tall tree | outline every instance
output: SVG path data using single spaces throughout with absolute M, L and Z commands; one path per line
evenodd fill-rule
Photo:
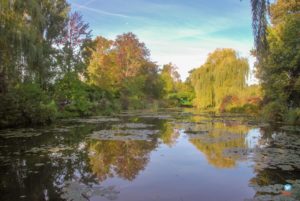
M 272 24 L 268 27 L 267 34 L 268 51 L 258 65 L 258 76 L 261 80 L 262 86 L 265 92 L 265 101 L 266 105 L 265 112 L 269 117 L 267 118 L 272 118 L 276 120 L 282 120 L 290 117 L 286 117 L 287 113 L 296 113 L 288 116 L 293 116 L 299 119 L 295 121 L 300 121 L 299 98 L 300 100 L 300 43 L 299 39 L 300 29 L 300 3 L 296 0 L 278 0 L 270 6 L 270 19 Z
M 73 72 L 71 71 L 81 72 L 84 70 L 85 62 L 83 55 L 85 48 L 84 44 L 90 41 L 91 37 L 91 30 L 89 30 L 89 25 L 83 21 L 82 16 L 77 12 L 75 12 L 70 14 L 67 22 L 62 32 L 62 34 L 58 41 L 58 45 L 62 47 L 61 51 L 60 62 L 60 67 L 63 72 Z
M 60 31 L 63 27 L 65 22 L 69 7 L 69 6 L 65 0 L 47 0 L 13 1 L 1 0 L 0 3 L 0 20 L 0 32 L 1 40 L 0 38 L 1 50 L 0 57 L 3 62 L 0 63 L 1 85 L 2 91 L 6 91 L 10 84 L 13 84 L 17 82 L 22 82 L 26 80 L 34 81 L 40 83 L 42 87 L 45 87 L 50 80 L 54 69 L 54 61 L 53 56 L 55 55 L 54 42 L 56 38 L 60 35 Z
M 121 77 L 120 69 L 116 65 L 115 56 L 113 46 L 113 41 L 112 41 L 100 36 L 98 36 L 93 42 L 94 46 L 91 50 L 91 56 L 89 64 L 87 69 L 88 73 L 89 81 L 90 84 L 95 85 L 103 89 L 110 91 L 115 91 L 119 89 L 120 85 L 120 75 Z
M 196 96 L 194 101 L 196 106 L 203 109 L 208 108 L 220 108 L 222 102 L 225 97 L 231 95 L 235 95 L 246 88 L 246 80 L 248 75 L 249 69 L 248 61 L 244 58 L 240 58 L 234 50 L 230 49 L 217 49 L 216 51 L 210 54 L 205 64 L 199 68 L 192 71 L 191 75 L 191 82 L 194 87 Z
M 180 81 L 180 76 L 177 70 L 177 67 L 171 63 L 164 65 L 161 71 L 161 78 L 164 83 L 164 93 L 168 94 L 175 93 L 176 91 L 176 86 Z
M 150 51 L 146 48 L 145 44 L 140 42 L 136 36 L 132 33 L 125 33 L 125 34 L 117 36 L 117 37 L 114 44 L 116 53 L 116 60 L 117 64 L 120 68 L 122 74 L 122 78 L 126 79 L 127 78 L 135 76 L 139 71 L 143 63 L 149 59 Z

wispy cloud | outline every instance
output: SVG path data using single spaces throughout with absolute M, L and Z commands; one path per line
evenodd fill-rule
M 92 8 L 87 6 L 83 4 L 83 5 L 75 3 L 72 3 L 73 6 L 78 8 L 79 9 L 83 9 L 94 12 L 98 14 L 110 16 L 125 18 L 129 18 L 130 16 L 122 14 L 105 11 L 97 8 Z
M 127 32 L 132 32 L 136 34 L 141 41 L 145 42 L 146 46 L 150 49 L 152 59 L 161 65 L 166 63 L 171 62 L 177 65 L 183 80 L 187 77 L 189 71 L 194 68 L 198 67 L 204 63 L 209 53 L 213 51 L 217 48 L 233 48 L 237 50 L 241 56 L 249 58 L 252 67 L 253 61 L 249 53 L 253 46 L 253 41 L 251 27 L 251 9 L 249 1 L 216 0 L 212 1 L 202 0 L 193 1 L 189 0 L 184 1 L 180 0 L 131 0 L 127 1 L 121 0 L 69 0 L 73 6 L 82 10 L 83 15 L 90 24 L 93 29 L 94 36 L 101 35 L 108 38 L 113 39 L 118 35 Z M 96 15 L 101 13 L 101 16 Z

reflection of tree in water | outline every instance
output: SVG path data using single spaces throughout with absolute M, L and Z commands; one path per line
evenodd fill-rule
M 47 133 L 37 137 L 22 139 L 23 138 L 10 140 L 0 141 L 2 143 L 8 144 L 7 153 L 1 151 L 1 154 L 10 159 L 6 165 L 1 164 L 0 180 L 1 200 L 21 200 L 20 196 L 25 196 L 24 199 L 32 201 L 47 200 L 60 200 L 61 189 L 66 181 L 71 180 L 77 180 L 87 185 L 90 183 L 95 183 L 96 181 L 93 175 L 89 170 L 89 163 L 85 149 L 79 146 L 85 142 L 83 140 L 87 133 L 90 133 L 92 128 L 87 126 L 83 127 L 71 129 L 70 132 L 63 133 L 47 131 Z M 38 148 L 38 152 L 30 152 L 36 148 Z M 64 150 L 63 147 L 69 147 L 71 150 Z M 62 147 L 61 150 L 56 147 Z
M 106 179 L 110 177 L 118 176 L 124 179 L 130 180 L 134 180 L 138 173 L 145 168 L 149 160 L 149 155 L 151 151 L 155 149 L 156 145 L 156 141 L 95 141 L 90 141 L 89 148 L 89 156 L 91 168 L 93 173 L 98 177 L 100 181 L 104 181 Z
M 209 163 L 210 164 L 218 168 L 231 168 L 235 166 L 237 160 L 241 160 L 241 158 L 237 157 L 224 156 L 224 151 L 236 148 L 247 148 L 247 144 L 245 142 L 245 137 L 249 130 L 249 127 L 242 125 L 230 123 L 208 123 L 201 125 L 196 125 L 198 130 L 207 131 L 207 134 L 194 134 L 196 135 L 200 135 L 198 138 L 190 134 L 190 142 L 199 150 L 204 153 Z
M 180 134 L 178 129 L 174 128 L 174 125 L 170 123 L 166 122 L 162 124 L 161 129 L 161 133 L 160 138 L 164 144 L 169 145 L 167 146 L 172 147 L 174 144 L 175 146 L 176 141 L 178 138 Z

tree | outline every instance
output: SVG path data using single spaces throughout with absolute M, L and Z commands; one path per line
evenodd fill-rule
M 83 72 L 85 64 L 84 65 L 83 51 L 85 51 L 85 43 L 89 42 L 91 35 L 91 31 L 88 24 L 83 22 L 82 17 L 78 12 L 73 12 L 75 13 L 71 13 L 59 39 L 57 42 L 60 47 L 61 45 L 60 62 L 60 67 L 63 73 L 74 71 L 79 72 Z
M 248 61 L 244 58 L 240 58 L 234 50 L 230 49 L 217 49 L 216 51 L 210 54 L 205 64 L 199 68 L 191 72 L 190 79 L 195 91 L 195 97 L 194 104 L 199 108 L 205 109 L 208 108 L 220 108 L 222 102 L 225 97 L 229 95 L 235 95 L 246 88 L 246 80 L 248 75 L 249 69 Z
M 256 50 L 256 56 L 259 62 L 262 58 L 260 57 L 262 57 L 266 50 L 267 46 L 266 32 L 268 24 L 267 17 L 268 16 L 269 0 L 251 0 L 252 10 L 252 24 Z
M 161 74 L 161 78 L 164 83 L 164 92 L 166 95 L 170 95 L 171 93 L 175 93 L 176 91 L 176 86 L 180 81 L 180 76 L 177 70 L 177 67 L 175 66 L 171 63 L 167 64 L 165 64 L 162 69 Z
M 150 51 L 146 48 L 145 44 L 140 42 L 136 36 L 132 33 L 124 33 L 126 34 L 118 35 L 114 43 L 116 54 L 116 63 L 118 67 L 119 67 L 122 74 L 122 79 L 127 79 L 127 78 L 135 76 L 139 71 L 141 67 L 145 61 L 149 60 Z
M 300 121 L 300 105 L 299 101 L 300 97 L 300 81 L 299 77 L 300 73 L 300 43 L 299 39 L 300 29 L 300 14 L 299 16 L 300 6 L 296 0 L 277 0 L 276 3 L 270 5 L 270 17 L 272 25 L 268 27 L 267 34 L 268 49 L 267 52 L 257 67 L 258 69 L 258 77 L 259 77 L 263 88 L 265 92 L 265 101 L 266 105 L 265 109 L 265 113 L 268 119 L 281 120 L 287 119 L 291 122 Z
M 51 79 L 55 67 L 53 58 L 55 54 L 54 41 L 60 36 L 60 31 L 64 25 L 69 7 L 65 0 L 57 0 L 54 4 L 52 0 L 47 0 L 13 1 L 1 0 L 0 13 L 1 17 L 0 34 L 1 38 L 0 40 L 1 48 L 0 59 L 4 62 L 0 62 L 1 91 L 7 91 L 10 86 L 13 86 L 17 83 L 27 81 L 32 81 L 37 82 L 44 88 L 46 88 Z
M 158 99 L 162 98 L 163 92 L 163 84 L 164 84 L 159 74 L 159 69 L 157 64 L 153 62 L 149 61 L 147 61 L 141 66 L 140 73 L 139 71 L 140 76 L 144 76 L 145 82 L 145 84 L 143 88 L 144 93 L 148 96 L 148 98 L 154 99 Z
M 91 50 L 91 55 L 89 64 L 87 68 L 89 80 L 89 84 L 95 85 L 101 88 L 112 92 L 118 90 L 120 86 L 120 82 L 121 74 L 120 70 L 116 64 L 113 43 L 114 42 L 103 37 L 99 36 L 93 42 L 94 46 Z
M 113 94 L 120 99 L 123 108 L 125 109 L 131 106 L 134 108 L 145 107 L 144 101 L 149 101 L 160 98 L 162 93 L 162 83 L 158 73 L 158 67 L 155 63 L 150 61 L 149 56 L 149 52 L 144 43 L 141 43 L 135 35 L 131 33 L 127 33 L 119 36 L 113 41 L 98 36 L 93 42 L 92 48 L 90 48 L 91 54 L 88 69 L 89 84 L 94 85 Z

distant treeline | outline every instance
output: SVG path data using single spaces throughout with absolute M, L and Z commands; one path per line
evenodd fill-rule
M 44 124 L 60 118 L 101 114 L 109 114 L 124 109 L 132 109 L 152 107 L 172 107 L 181 104 L 188 104 L 192 97 L 180 80 L 175 65 L 167 64 L 160 70 L 157 64 L 150 60 L 150 52 L 146 47 L 133 33 L 126 33 L 118 36 L 114 41 L 99 36 L 92 40 L 90 26 L 83 21 L 82 17 L 78 12 L 71 13 L 69 4 L 64 0 L 54 1 L 46 0 L 14 1 L 0 0 L 0 122 L 0 127 L 39 124 Z
M 0 0 L 0 127 L 6 127 L 48 123 L 58 118 L 104 114 L 110 114 L 125 109 L 132 109 L 185 106 L 220 112 L 237 112 L 258 113 L 262 111 L 269 120 L 286 121 L 293 123 L 299 122 L 300 112 L 300 91 L 299 66 L 300 62 L 299 27 L 299 4 L 292 0 L 279 0 L 271 6 L 270 18 L 272 23 L 268 28 L 266 34 L 267 47 L 263 52 L 258 48 L 252 53 L 258 58 L 257 67 L 257 75 L 260 80 L 261 86 L 256 85 L 248 86 L 246 81 L 249 73 L 249 67 L 247 59 L 239 57 L 234 49 L 218 49 L 210 54 L 205 64 L 199 68 L 192 70 L 187 80 L 182 82 L 175 66 L 171 63 L 165 65 L 160 69 L 156 63 L 150 60 L 150 52 L 145 45 L 132 33 L 127 33 L 117 36 L 115 40 L 110 40 L 100 36 L 92 38 L 89 25 L 83 21 L 82 17 L 78 12 L 71 13 L 69 4 L 64 0 L 55 1 L 47 0 L 14 1 Z

